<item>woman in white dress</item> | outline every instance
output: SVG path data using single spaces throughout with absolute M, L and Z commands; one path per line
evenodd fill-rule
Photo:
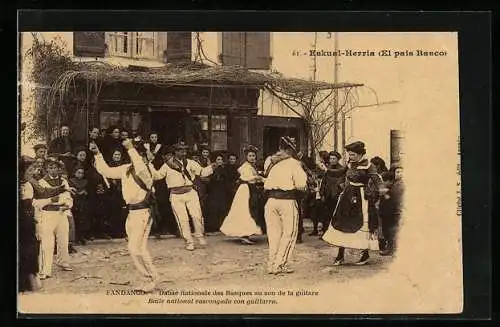
M 234 197 L 230 210 L 221 227 L 220 231 L 227 236 L 239 238 L 243 244 L 251 245 L 254 242 L 249 237 L 253 235 L 262 235 L 262 230 L 256 222 L 257 217 L 252 217 L 252 212 L 256 212 L 251 207 L 251 193 L 256 191 L 254 185 L 259 182 L 263 182 L 263 177 L 259 175 L 255 167 L 256 162 L 257 148 L 253 146 L 248 146 L 245 150 L 246 161 L 238 168 L 239 178 L 239 186 Z

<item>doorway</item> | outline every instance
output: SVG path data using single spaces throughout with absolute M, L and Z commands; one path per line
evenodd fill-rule
M 180 140 L 187 141 L 185 140 L 186 134 L 186 123 L 187 114 L 183 112 L 175 111 L 160 111 L 156 112 L 151 112 L 151 131 L 157 132 L 161 143 L 167 145 L 172 145 L 176 143 Z

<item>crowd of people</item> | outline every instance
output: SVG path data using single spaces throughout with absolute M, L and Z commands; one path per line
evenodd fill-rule
M 236 238 L 244 245 L 254 245 L 253 235 L 266 235 L 269 243 L 269 259 L 268 272 L 274 274 L 294 272 L 287 264 L 296 242 L 302 243 L 305 218 L 313 221 L 313 229 L 309 235 L 318 237 L 340 249 L 332 264 L 341 265 L 344 261 L 346 247 L 361 250 L 358 265 L 367 263 L 370 250 L 377 250 L 382 255 L 392 255 L 396 248 L 397 232 L 402 210 L 402 166 L 394 165 L 388 169 L 381 157 L 366 158 L 365 143 L 355 142 L 344 148 L 349 157 L 344 159 L 337 151 L 319 153 L 319 160 L 298 153 L 293 138 L 282 137 L 278 153 L 259 160 L 259 148 L 246 146 L 242 160 L 234 153 L 212 153 L 207 145 L 190 153 L 187 145 L 181 141 L 173 145 L 161 144 L 158 133 L 153 132 L 144 139 L 135 132 L 129 133 L 113 127 L 106 133 L 96 128 L 90 129 L 88 144 L 74 146 L 68 126 L 62 126 L 60 136 L 47 144 L 36 144 L 34 157 L 22 157 L 20 161 L 21 203 L 19 230 L 20 274 L 20 291 L 35 290 L 42 286 L 40 281 L 52 276 L 53 255 L 57 253 L 57 265 L 64 271 L 71 271 L 70 255 L 86 244 L 96 239 L 126 238 L 130 254 L 137 268 L 147 280 L 142 289 L 155 288 L 158 277 L 147 249 L 147 239 L 151 233 L 156 236 L 171 234 L 184 240 L 186 250 L 193 251 L 199 245 L 206 246 L 205 234 L 219 232 L 226 236 Z

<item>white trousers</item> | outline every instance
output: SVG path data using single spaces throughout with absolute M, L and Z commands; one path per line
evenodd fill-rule
M 144 277 L 151 279 L 156 279 L 158 275 L 154 266 L 149 252 L 147 248 L 147 244 L 153 220 L 152 220 L 149 209 L 140 209 L 138 210 L 130 210 L 125 225 L 128 241 L 128 250 L 137 269 Z
M 188 244 L 195 243 L 191 232 L 189 220 L 189 216 L 191 216 L 193 220 L 194 230 L 195 237 L 199 238 L 203 237 L 204 231 L 204 223 L 198 194 L 195 189 L 183 194 L 170 194 L 170 199 L 172 207 L 178 226 L 180 232 L 182 236 Z
M 45 211 L 43 210 L 39 212 L 40 218 L 39 224 L 40 240 L 39 265 L 39 272 L 44 275 L 51 276 L 54 256 L 54 249 L 56 238 L 57 238 L 57 260 L 60 265 L 68 265 L 69 261 L 68 242 L 69 244 L 69 230 L 68 213 L 63 211 Z
M 298 205 L 295 200 L 269 198 L 265 206 L 265 217 L 269 247 L 268 267 L 271 269 L 277 269 L 286 264 L 288 261 L 293 251 L 297 239 L 299 218 Z

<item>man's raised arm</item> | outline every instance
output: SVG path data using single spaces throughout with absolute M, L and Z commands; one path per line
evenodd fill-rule
M 91 142 L 89 149 L 94 153 L 95 163 L 95 167 L 99 174 L 106 178 L 115 179 L 121 179 L 123 173 L 127 166 L 124 165 L 116 167 L 109 167 L 105 161 L 96 144 Z

